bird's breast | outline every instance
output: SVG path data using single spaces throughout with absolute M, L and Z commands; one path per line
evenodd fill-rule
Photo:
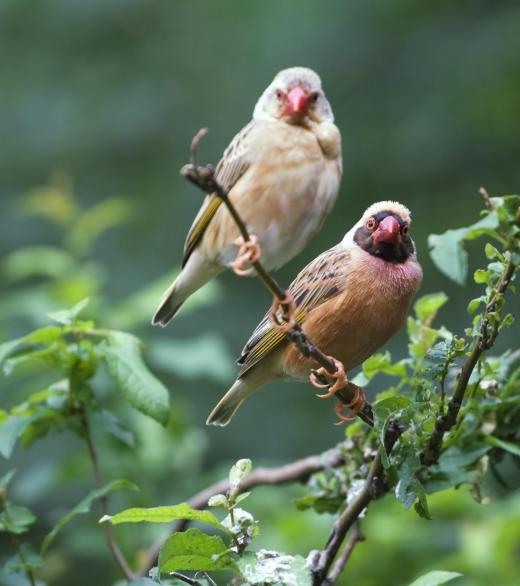
M 419 265 L 415 262 L 393 265 L 375 258 L 376 262 L 361 263 L 350 272 L 346 289 L 343 293 L 317 307 L 309 313 L 303 326 L 304 330 L 323 352 L 340 360 L 348 371 L 357 366 L 374 353 L 394 335 L 404 323 L 411 301 L 420 284 L 422 273 Z M 290 345 L 285 348 L 283 359 L 285 373 L 292 377 L 306 378 L 311 364 L 309 360 L 304 358 L 294 346 Z

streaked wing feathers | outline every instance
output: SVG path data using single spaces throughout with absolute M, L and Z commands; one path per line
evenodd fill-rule
M 217 166 L 215 172 L 216 179 L 225 190 L 229 191 L 243 174 L 247 169 L 250 163 L 249 154 L 249 140 L 250 132 L 254 125 L 254 122 L 250 122 L 237 134 L 224 152 L 222 157 Z M 184 266 L 192 253 L 199 243 L 222 201 L 217 195 L 209 195 L 205 199 L 188 233 L 185 244 L 182 262 L 182 266 Z
M 300 272 L 288 290 L 294 297 L 297 308 L 296 318 L 299 324 L 303 323 L 309 311 L 317 307 L 327 300 L 341 293 L 347 285 L 347 266 L 351 255 L 337 245 L 320 255 Z M 256 328 L 243 350 L 238 362 L 242 367 L 239 373 L 239 377 L 243 375 L 285 340 L 285 335 L 277 329 L 273 328 L 267 314 Z

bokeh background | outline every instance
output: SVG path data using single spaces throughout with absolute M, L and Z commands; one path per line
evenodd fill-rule
M 143 487 L 139 497 L 114 497 L 112 507 L 177 503 L 220 476 L 239 457 L 251 457 L 256 465 L 280 463 L 329 448 L 342 438 L 343 430 L 333 426 L 332 404 L 317 401 L 310 387 L 276 384 L 247 403 L 226 430 L 204 428 L 206 414 L 235 377 L 234 359 L 270 301 L 259 283 L 227 274 L 202 292 L 164 331 L 148 325 L 161 291 L 179 265 L 185 235 L 200 204 L 201 194 L 181 180 L 178 170 L 187 161 L 190 139 L 202 125 L 211 128 L 200 149 L 200 160 L 215 162 L 236 132 L 249 121 L 255 101 L 278 70 L 295 64 L 313 67 L 320 75 L 343 136 L 345 172 L 339 199 L 324 228 L 304 252 L 276 275 L 287 284 L 301 267 L 320 252 L 337 242 L 372 201 L 396 198 L 413 210 L 413 233 L 425 274 L 422 292 L 445 290 L 451 299 L 439 318 L 457 332 L 469 322 L 465 309 L 471 286 L 459 288 L 435 270 L 428 256 L 427 235 L 476 221 L 481 204 L 477 190 L 482 184 L 494 195 L 518 191 L 520 176 L 520 4 L 515 0 L 424 0 L 258 2 L 197 0 L 185 3 L 162 0 L 55 0 L 51 2 L 3 0 L 0 6 L 0 337 L 7 340 L 47 321 L 44 313 L 90 297 L 89 315 L 104 325 L 133 331 L 147 342 L 147 361 L 172 392 L 172 422 L 167 430 L 122 406 L 113 389 L 102 389 L 103 400 L 117 409 L 138 437 L 133 451 L 99 435 L 106 477 L 129 476 Z M 494 502 L 487 507 L 476 506 L 466 490 L 446 492 L 432 500 L 433 522 L 424 522 L 388 499 L 376 504 L 366 526 L 368 541 L 357 549 L 342 584 L 404 586 L 424 569 L 453 569 L 467 573 L 464 585 L 519 584 L 520 498 L 502 501 L 497 487 L 489 487 Z M 92 486 L 83 446 L 74 437 L 54 436 L 15 456 L 18 476 L 14 486 L 20 500 L 41 514 L 40 534 Z M 262 544 L 302 555 L 323 544 L 332 518 L 296 512 L 290 501 L 303 489 L 258 489 L 250 502 L 261 520 Z M 53 584 L 111 584 L 118 576 L 105 552 L 93 515 L 76 521 L 49 554 L 45 577 Z M 14 382 L 0 381 L 2 406 L 9 406 L 35 385 L 29 374 Z M 152 539 L 153 528 L 119 531 L 127 551 L 136 551 Z M 407 351 L 403 332 L 388 345 L 396 359 Z M 501 344 L 512 345 L 515 330 Z M 478 264 L 479 245 L 471 247 Z M 369 393 L 381 388 L 376 380 Z

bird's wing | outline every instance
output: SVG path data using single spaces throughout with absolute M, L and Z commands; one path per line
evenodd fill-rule
M 250 165 L 250 141 L 251 131 L 255 125 L 254 120 L 244 127 L 234 138 L 225 151 L 215 170 L 215 178 L 226 191 L 230 190 L 244 173 Z M 206 197 L 188 233 L 185 243 L 182 264 L 184 266 L 195 248 L 199 243 L 222 201 L 217 195 L 211 194 Z
M 345 290 L 347 283 L 347 269 L 351 254 L 338 245 L 321 254 L 304 268 L 297 276 L 287 291 L 292 294 L 296 304 L 296 318 L 299 324 L 304 322 L 308 313 L 326 301 L 338 295 Z M 268 314 L 261 320 L 243 350 L 238 362 L 242 367 L 239 373 L 239 377 L 243 375 L 285 340 L 285 334 L 271 325 Z

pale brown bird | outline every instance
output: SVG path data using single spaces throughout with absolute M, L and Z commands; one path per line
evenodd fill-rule
M 412 299 L 422 280 L 422 270 L 417 260 L 414 243 L 410 236 L 410 214 L 407 208 L 397 202 L 386 201 L 373 204 L 368 208 L 359 222 L 348 232 L 340 243 L 321 254 L 300 272 L 289 288 L 296 305 L 296 318 L 312 341 L 326 354 L 340 361 L 347 372 L 361 363 L 392 337 L 403 324 Z M 318 367 L 314 361 L 303 356 L 296 347 L 285 339 L 284 332 L 273 326 L 268 313 L 257 327 L 246 345 L 238 362 L 242 366 L 236 381 L 208 417 L 207 424 L 225 426 L 245 399 L 254 392 L 275 379 L 308 381 L 310 369 Z
M 216 179 L 224 187 L 250 232 L 260 244 L 262 262 L 267 271 L 279 268 L 300 252 L 311 238 L 318 232 L 336 200 L 342 172 L 341 135 L 334 123 L 332 109 L 322 89 L 320 77 L 309 68 L 295 67 L 279 72 L 257 102 L 252 121 L 239 132 L 225 151 L 216 169 Z M 205 200 L 187 236 L 182 263 L 182 272 L 166 292 L 151 322 L 165 326 L 189 296 L 235 261 L 241 243 L 240 234 L 228 211 L 216 195 L 209 195 Z M 245 258 L 252 259 L 256 253 L 247 248 L 236 268 L 238 273 Z

